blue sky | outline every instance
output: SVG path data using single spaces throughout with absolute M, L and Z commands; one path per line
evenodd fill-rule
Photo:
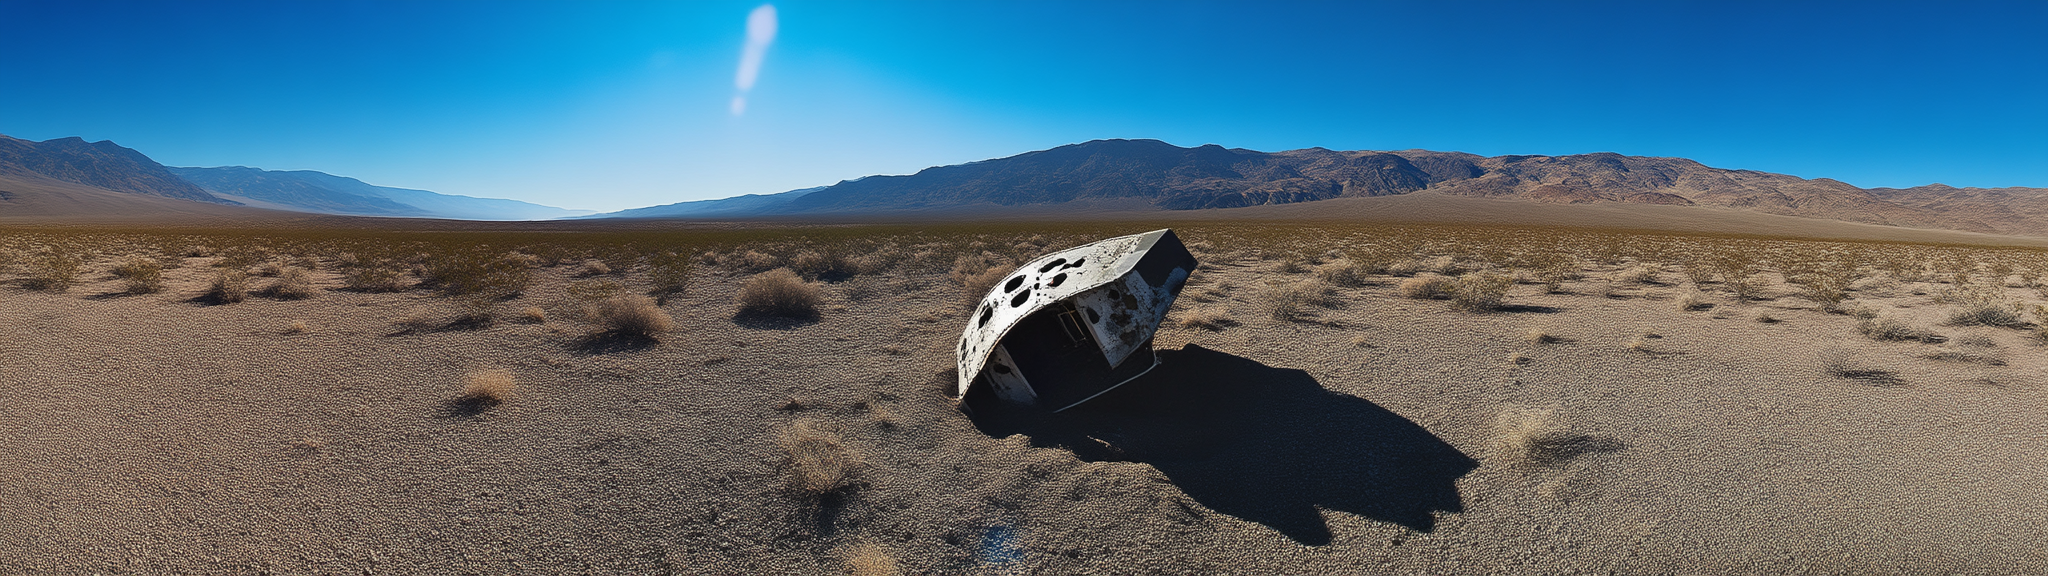
M 114 140 L 170 165 L 319 170 L 384 185 L 606 210 L 823 185 L 863 175 L 903 173 L 1101 138 L 1155 138 L 1186 147 L 1210 143 L 1269 151 L 1295 148 L 1456 150 L 1486 155 L 1611 152 L 1692 158 L 1713 166 L 1833 178 L 1861 186 L 2048 186 L 2048 3 L 1594 2 L 773 2 L 774 31 L 749 90 L 738 87 L 750 16 L 763 2 L 460 2 L 158 2 L 0 0 L 0 133 L 35 140 L 72 136 Z

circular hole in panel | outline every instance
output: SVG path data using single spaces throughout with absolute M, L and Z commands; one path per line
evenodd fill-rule
M 1101 319 L 1100 315 L 1091 307 L 1084 308 L 1089 319 L 1090 323 L 1099 323 Z
M 1063 283 L 1067 276 L 1065 273 L 1061 273 L 1054 276 L 1048 283 L 1049 286 L 1056 287 Z
M 1014 291 L 1022 285 L 1024 281 L 1024 277 L 1020 275 L 1011 279 L 1005 283 L 1004 292 L 1010 292 Z
M 1068 261 L 1063 258 L 1059 258 L 1052 261 L 1043 266 L 1039 270 L 1040 273 L 1046 273 L 1065 264 Z
M 1029 300 L 1031 293 L 1031 291 L 1027 289 L 1020 292 L 1012 298 L 1010 303 L 1011 307 L 1019 307 Z

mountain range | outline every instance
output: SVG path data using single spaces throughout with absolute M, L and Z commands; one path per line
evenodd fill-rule
M 39 216 L 65 216 L 85 212 L 193 212 L 192 208 L 154 201 L 159 198 L 219 205 L 338 215 L 441 218 L 472 220 L 538 220 L 592 214 L 583 210 L 570 210 L 517 201 L 441 194 L 428 191 L 375 186 L 354 179 L 313 171 L 270 171 L 245 167 L 192 168 L 163 166 L 142 153 L 108 141 L 90 142 L 74 137 L 35 142 L 0 135 L 0 215 Z
M 1186 148 L 1154 140 L 1098 140 L 970 163 L 929 168 L 910 175 L 867 176 L 820 187 L 593 214 L 509 200 L 467 197 L 380 186 L 315 171 L 271 171 L 245 167 L 181 168 L 162 166 L 139 152 L 108 142 L 66 138 L 35 142 L 0 136 L 0 216 L 34 216 L 116 210 L 129 203 L 148 211 L 180 213 L 234 205 L 326 214 L 494 220 L 573 218 L 710 219 L 935 212 L 966 215 L 1092 209 L 1181 211 L 1307 203 L 1333 199 L 1428 194 L 1562 204 L 1611 205 L 1643 204 L 1706 207 L 1871 224 L 2048 237 L 2048 188 L 1958 188 L 1937 184 L 1907 188 L 1860 188 L 1830 179 L 1708 167 L 1690 159 L 1597 153 L 1559 156 L 1493 156 L 1421 150 L 1339 151 L 1320 148 L 1267 152 L 1210 145 Z
M 1688 159 L 1598 153 L 1560 156 L 1481 156 L 1465 153 L 1418 150 L 1384 151 L 1337 151 L 1315 148 L 1270 153 L 1212 145 L 1184 148 L 1154 140 L 1098 140 L 998 159 L 930 168 L 906 176 L 875 176 L 841 183 L 795 197 L 774 213 L 805 214 L 982 207 L 1010 207 L 1115 201 L 1171 211 L 1313 202 L 1332 198 L 1386 196 L 1422 192 L 1572 204 L 1619 203 L 1718 206 L 1774 214 L 1887 225 L 2026 235 L 2048 235 L 2048 188 L 1954 188 L 1937 184 L 1903 189 L 1864 189 L 1826 178 L 1811 179 L 1756 171 L 1712 168 Z
M 441 218 L 472 220 L 540 220 L 593 214 L 586 210 L 570 210 L 518 201 L 442 194 L 428 191 L 370 185 L 359 180 L 315 171 L 273 171 L 235 166 L 206 168 L 170 167 L 168 171 L 216 195 L 242 200 L 249 205 L 299 211 L 345 215 Z

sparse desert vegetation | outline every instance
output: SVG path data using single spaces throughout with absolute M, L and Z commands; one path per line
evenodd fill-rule
M 788 268 L 778 268 L 749 277 L 739 292 L 740 312 L 792 318 L 816 317 L 824 296 L 818 286 L 805 280 Z
M 781 435 L 780 442 L 787 459 L 787 485 L 792 493 L 808 498 L 822 498 L 853 487 L 857 484 L 859 461 L 838 434 L 826 429 L 822 424 L 808 420 L 795 423 Z
M 634 574 L 717 566 L 741 572 L 973 573 L 988 543 L 1011 537 L 1021 572 L 1201 571 L 1233 557 L 1290 558 L 1308 572 L 1352 569 L 1329 558 L 1386 557 L 1396 571 L 1431 572 L 1444 557 L 1417 536 L 1487 558 L 1523 551 L 1529 520 L 1639 523 L 1702 507 L 1749 513 L 1740 495 L 1761 476 L 1824 467 L 1828 473 L 1797 483 L 1810 497 L 1906 503 L 1997 500 L 2032 518 L 2023 490 L 2002 484 L 1895 483 L 1893 476 L 1963 477 L 2025 459 L 2026 441 L 1986 443 L 1959 457 L 1932 458 L 1960 439 L 2038 437 L 2040 426 L 2016 415 L 2040 403 L 2047 297 L 2032 270 L 2048 270 L 2048 252 L 2032 249 L 1499 227 L 1173 224 L 1203 263 L 1155 337 L 1160 377 L 1210 387 L 1192 396 L 1156 391 L 1076 412 L 1073 431 L 1002 432 L 964 413 L 950 393 L 962 311 L 1020 263 L 1067 246 L 1151 228 L 1131 224 L 777 227 L 513 234 L 490 231 L 264 230 L 247 231 L 19 229 L 0 234 L 0 314 L 24 329 L 0 345 L 19 371 L 48 377 L 1 391 L 18 401 L 0 421 L 26 439 L 0 451 L 0 465 L 45 477 L 122 477 L 128 488 L 75 499 L 62 482 L 36 484 L 87 540 L 132 539 L 173 573 L 228 565 L 149 538 L 154 533 L 243 551 L 250 572 L 361 572 L 366 562 L 297 560 L 293 550 L 333 546 L 380 553 L 393 571 L 519 570 L 511 560 L 452 549 L 409 532 L 381 541 L 349 526 L 399 526 L 475 543 L 520 530 L 541 539 L 608 541 L 551 560 Z M 0 540 L 0 572 L 121 572 L 132 552 Z M 1722 548 L 1764 547 L 1797 535 L 1765 525 L 1768 537 L 1709 518 L 1687 538 Z M 1631 572 L 1611 554 L 1634 537 L 1587 530 L 1561 563 Z M 353 510 L 365 520 L 310 533 L 238 501 L 281 510 Z M 193 513 L 275 534 L 276 544 L 211 525 L 160 524 L 153 510 Z M 137 262 L 156 263 L 163 297 L 124 296 Z M 231 306 L 207 306 L 216 279 L 240 273 L 251 298 Z M 500 393 L 471 393 L 472 377 L 449 366 L 507 366 Z M 1162 440 L 1209 429 L 1265 448 L 1215 457 L 1225 442 Z M 49 253 L 77 261 L 63 292 L 40 280 Z M 1127 552 L 1145 545 L 1197 559 L 1152 570 Z M 1905 505 L 1870 513 L 1891 521 L 1965 521 Z M 799 323 L 753 316 L 797 292 Z M 1876 530 L 1822 514 L 1811 523 L 1862 539 Z M 1888 431 L 1878 447 L 1833 432 L 1876 423 Z M 1371 472 L 1308 465 L 1319 453 L 1372 463 Z M 1335 475 L 1315 484 L 1264 471 L 1303 469 Z M 112 332 L 78 320 L 117 316 L 139 328 Z M 31 526 L 55 517 L 23 508 L 0 519 Z M 1113 519 L 1116 531 L 1081 534 L 1082 518 Z M 119 470 L 176 468 L 196 474 L 130 477 Z M 74 445 L 109 463 L 64 464 Z M 127 423 L 67 435 L 78 419 Z M 273 491 L 279 477 L 319 489 Z M 475 308 L 506 320 L 468 322 Z M 171 445 L 163 454 L 119 446 Z M 1727 253 L 1755 260 L 1731 270 Z
M 1498 456 L 1501 463 L 1516 467 L 1552 467 L 1561 465 L 1572 458 L 1583 454 L 1616 450 L 1620 449 L 1619 443 L 1613 439 L 1573 430 L 1569 423 L 1557 415 L 1557 408 L 1514 406 L 1502 411 L 1496 420 Z
M 153 259 L 134 257 L 123 262 L 112 270 L 113 274 L 124 280 L 126 292 L 130 294 L 148 294 L 162 291 L 164 286 L 162 265 Z
M 216 272 L 203 298 L 218 304 L 225 304 L 244 302 L 249 295 L 248 276 L 245 272 L 235 269 L 223 269 Z
M 501 369 L 478 369 L 464 375 L 462 391 L 456 400 L 458 404 L 473 411 L 494 407 L 511 399 L 515 393 L 516 387 L 514 377 L 509 371 Z
M 594 315 L 606 331 L 616 334 L 640 338 L 652 338 L 673 328 L 673 322 L 670 316 L 658 306 L 652 298 L 639 295 L 628 294 L 612 296 L 598 302 L 595 307 Z

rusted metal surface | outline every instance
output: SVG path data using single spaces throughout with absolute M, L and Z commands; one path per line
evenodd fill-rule
M 1119 366 L 1148 344 L 1196 263 L 1169 229 L 1148 233 L 1112 238 L 1042 256 L 1019 267 L 985 295 L 971 314 L 957 348 L 958 390 L 963 397 L 985 370 L 990 370 L 988 382 L 1005 401 L 1027 402 L 1037 397 L 1031 392 L 1030 374 L 1021 374 L 1000 345 L 1018 323 L 1033 314 L 1055 306 L 1072 305 L 1111 369 Z

